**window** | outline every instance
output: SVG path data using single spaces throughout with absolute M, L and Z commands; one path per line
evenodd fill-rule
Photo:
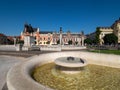
M 39 39 L 42 40 L 42 38 Z
M 48 37 L 48 41 L 50 41 L 50 37 Z

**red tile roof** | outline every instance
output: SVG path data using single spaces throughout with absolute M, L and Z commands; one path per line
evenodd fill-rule
M 1 33 L 0 32 L 0 36 L 7 36 L 5 35 Z

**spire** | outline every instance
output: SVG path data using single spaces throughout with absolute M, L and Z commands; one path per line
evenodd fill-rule
M 62 31 L 62 27 L 60 27 L 60 31 Z
M 62 27 L 60 27 L 60 33 L 62 33 Z

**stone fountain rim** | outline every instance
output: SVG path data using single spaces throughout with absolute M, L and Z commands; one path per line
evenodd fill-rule
M 63 66 L 63 67 L 76 68 L 83 67 L 87 65 L 87 61 L 84 59 L 76 57 L 73 58 L 76 60 L 77 60 L 77 62 L 72 63 L 68 61 L 69 62 L 64 62 L 64 59 L 68 58 L 66 57 L 61 57 L 59 58 L 58 58 L 54 61 L 56 65 Z M 81 59 L 85 62 L 84 63 L 78 62 L 78 58 L 79 59 Z M 69 57 L 71 57 L 70 55 Z

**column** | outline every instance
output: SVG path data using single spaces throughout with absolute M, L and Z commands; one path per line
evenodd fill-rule
M 82 46 L 84 46 L 84 37 L 83 35 L 81 39 L 82 41 Z
M 62 27 L 60 27 L 60 45 L 62 45 Z

